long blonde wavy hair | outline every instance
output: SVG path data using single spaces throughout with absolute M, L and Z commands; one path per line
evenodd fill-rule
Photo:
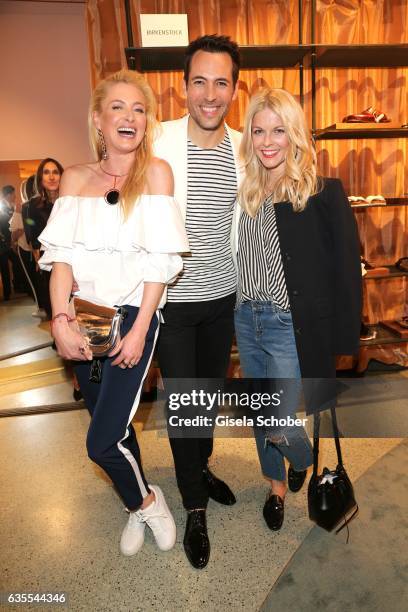
M 302 108 L 290 93 L 282 89 L 272 89 L 266 88 L 258 92 L 251 98 L 245 121 L 240 153 L 245 171 L 245 175 L 238 194 L 238 201 L 242 207 L 251 217 L 255 217 L 266 196 L 268 187 L 268 171 L 255 154 L 252 141 L 252 123 L 255 115 L 266 108 L 270 109 L 279 116 L 285 129 L 289 142 L 289 146 L 286 157 L 284 172 L 274 186 L 273 197 L 274 202 L 291 201 L 294 211 L 299 212 L 305 209 L 309 197 L 321 190 L 316 169 L 316 154 Z
M 146 130 L 142 141 L 136 151 L 135 158 L 127 178 L 120 192 L 120 205 L 125 220 L 126 219 L 138 198 L 144 191 L 146 180 L 146 171 L 153 156 L 152 149 L 152 144 L 158 128 L 158 123 L 156 117 L 157 107 L 154 94 L 150 86 L 139 72 L 122 69 L 98 83 L 92 94 L 89 106 L 88 117 L 88 124 L 89 138 L 92 150 L 98 161 L 102 161 L 102 151 L 101 140 L 93 119 L 94 112 L 100 113 L 102 109 L 102 103 L 106 99 L 110 86 L 119 83 L 124 83 L 133 85 L 139 89 L 144 96 L 146 103 L 145 109 L 146 115 Z

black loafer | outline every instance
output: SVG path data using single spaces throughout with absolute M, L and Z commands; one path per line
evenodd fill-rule
M 206 510 L 193 510 L 188 512 L 186 527 L 183 543 L 185 552 L 188 559 L 193 567 L 199 569 L 203 569 L 208 563 L 210 555 L 210 544 L 207 531 L 206 518 Z
M 222 504 L 225 506 L 233 506 L 237 501 L 234 494 L 226 483 L 215 476 L 207 467 L 203 472 L 203 477 L 207 487 L 209 497 L 220 504 Z
M 272 494 L 266 501 L 263 510 L 263 515 L 269 529 L 276 531 L 281 529 L 283 523 L 284 517 L 284 500 L 278 495 Z
M 291 492 L 298 492 L 302 487 L 305 481 L 307 473 L 307 470 L 297 472 L 290 466 L 288 470 L 288 486 Z

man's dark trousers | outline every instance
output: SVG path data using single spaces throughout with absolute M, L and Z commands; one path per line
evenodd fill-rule
M 168 302 L 163 311 L 164 323 L 161 327 L 158 348 L 159 365 L 165 384 L 167 395 L 180 390 L 176 379 L 225 378 L 227 373 L 233 336 L 233 314 L 235 299 L 235 293 L 219 299 L 196 302 Z M 172 437 L 169 430 L 169 438 L 174 460 L 178 486 L 186 509 L 206 508 L 208 501 L 208 492 L 203 476 L 203 471 L 207 465 L 213 446 L 213 438 Z M 198 389 L 201 384 L 197 381 Z

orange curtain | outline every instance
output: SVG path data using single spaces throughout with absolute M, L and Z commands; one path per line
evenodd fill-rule
M 389 118 L 400 126 L 408 121 L 407 103 L 408 99 L 408 68 L 358 69 L 322 69 L 317 72 L 316 127 L 322 128 L 340 121 L 348 114 L 359 112 L 372 106 L 386 113 Z M 347 191 L 351 194 L 367 196 L 377 194 L 400 197 L 408 195 L 407 147 L 408 139 L 395 139 L 332 141 L 320 141 L 317 146 L 319 163 L 322 174 L 341 178 Z M 394 44 L 407 42 L 408 32 L 408 2 L 403 0 L 317 0 L 316 42 L 324 44 Z
M 259 0 L 252 2 L 244 0 L 134 0 L 131 2 L 134 45 L 139 46 L 141 41 L 139 19 L 139 13 L 186 13 L 188 17 L 189 36 L 190 40 L 207 33 L 216 33 L 228 35 L 242 45 L 251 44 L 298 44 L 298 1 L 288 2 L 284 0 Z M 108 74 L 127 65 L 123 50 L 127 43 L 123 2 L 119 0 L 89 0 L 87 9 L 93 84 Z M 274 87 L 283 87 L 296 94 L 299 90 L 299 77 L 297 69 L 276 70 L 265 70 L 241 71 L 240 77 L 238 99 L 232 107 L 228 119 L 231 126 L 240 129 L 248 101 L 253 92 L 261 86 L 267 84 Z M 182 74 L 178 72 L 151 72 L 146 75 L 155 93 L 159 103 L 159 118 L 163 120 L 179 117 L 185 113 L 185 103 L 182 87 Z
M 190 40 L 206 33 L 221 33 L 229 35 L 240 44 L 298 44 L 298 1 L 293 0 L 131 0 L 134 45 L 140 45 L 139 13 L 187 13 Z M 349 194 L 360 195 L 408 196 L 407 139 L 397 139 L 333 141 L 318 141 L 317 146 L 320 174 L 341 178 Z M 317 84 L 316 107 L 317 127 L 321 128 L 340 121 L 347 114 L 359 112 L 372 105 L 386 113 L 392 120 L 400 125 L 408 121 L 407 86 L 408 68 L 372 69 L 353 69 L 341 68 L 318 70 L 316 76 Z M 408 0 L 316 0 L 316 43 L 337 44 L 397 43 L 408 42 Z M 89 0 L 87 8 L 90 50 L 93 83 L 126 65 L 124 50 L 127 40 L 123 0 Z M 284 87 L 296 95 L 300 92 L 298 69 L 241 71 L 238 100 L 233 104 L 228 119 L 231 126 L 240 129 L 250 95 L 264 83 L 274 87 Z M 180 72 L 153 72 L 146 75 L 158 99 L 160 119 L 177 118 L 186 112 Z M 303 0 L 303 43 L 310 43 L 311 22 L 311 0 Z M 310 73 L 305 70 L 305 110 L 310 121 L 311 112 Z

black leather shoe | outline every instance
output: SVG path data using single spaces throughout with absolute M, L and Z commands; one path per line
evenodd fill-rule
M 288 470 L 288 486 L 291 492 L 298 492 L 302 487 L 306 478 L 307 470 L 297 472 L 290 466 Z
M 198 569 L 203 569 L 208 563 L 210 555 L 210 544 L 207 531 L 206 518 L 206 510 L 193 510 L 188 512 L 187 517 L 186 529 L 183 542 L 186 555 L 192 566 Z
M 270 530 L 279 530 L 282 526 L 284 518 L 284 501 L 279 495 L 273 494 L 266 500 L 263 510 L 263 515 L 266 522 Z
M 226 505 L 233 505 L 236 503 L 236 499 L 233 493 L 227 484 L 223 481 L 217 478 L 207 467 L 203 472 L 203 477 L 205 482 L 207 486 L 209 497 L 215 501 L 221 504 Z

